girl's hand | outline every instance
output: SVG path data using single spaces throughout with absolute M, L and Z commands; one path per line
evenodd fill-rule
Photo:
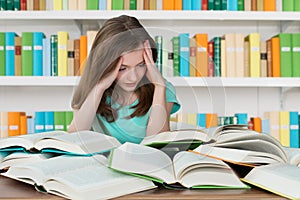
M 144 50 L 143 55 L 147 69 L 146 75 L 150 82 L 154 84 L 156 86 L 164 86 L 165 88 L 165 83 L 164 79 L 160 73 L 153 60 L 151 48 L 150 44 L 148 40 L 147 39 L 144 43 Z
M 121 56 L 118 62 L 116 67 L 112 73 L 107 75 L 107 76 L 101 78 L 97 84 L 96 86 L 98 89 L 102 89 L 104 91 L 110 87 L 116 79 L 123 60 Z

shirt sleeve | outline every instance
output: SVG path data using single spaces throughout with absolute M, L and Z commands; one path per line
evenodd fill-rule
M 171 113 L 172 114 L 176 112 L 180 109 L 181 106 L 177 99 L 176 92 L 175 88 L 170 82 L 166 81 L 166 102 L 172 102 L 174 103 L 172 108 Z

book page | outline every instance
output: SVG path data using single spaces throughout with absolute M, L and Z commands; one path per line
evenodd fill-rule
M 41 140 L 36 143 L 35 147 L 40 150 L 45 148 L 49 148 L 56 149 L 77 154 L 83 154 L 83 155 L 99 153 L 103 151 L 106 151 L 118 146 L 120 146 L 120 144 L 116 138 L 100 133 L 91 131 L 81 131 L 55 137 L 48 136 L 50 137 L 39 139 Z
M 108 199 L 119 196 L 148 189 L 154 188 L 156 186 L 151 181 L 133 176 L 128 175 L 115 171 L 97 163 L 94 163 L 85 167 L 76 169 L 76 170 L 65 172 L 67 173 L 58 174 L 54 176 L 44 184 L 45 189 L 50 193 L 57 194 L 62 194 L 67 197 L 71 199 Z
M 0 141 L 0 147 L 1 149 L 11 147 L 23 147 L 28 150 L 32 148 L 33 148 L 34 145 L 36 141 L 40 140 L 42 138 L 50 136 L 57 136 L 66 134 L 66 132 L 62 131 L 52 131 L 50 132 L 44 132 L 36 134 L 30 134 L 18 136 L 10 137 L 6 138 L 2 138 Z
M 288 163 L 292 165 L 295 165 L 300 167 L 300 150 L 299 148 L 295 148 L 283 147 L 288 159 Z
M 110 156 L 109 162 L 109 166 L 114 169 L 121 171 L 126 172 L 137 174 L 145 175 L 153 178 L 160 182 L 173 183 L 175 182 L 175 178 L 173 166 L 171 159 L 167 155 L 161 151 L 157 149 L 151 147 L 130 143 L 124 143 L 123 145 L 113 150 Z

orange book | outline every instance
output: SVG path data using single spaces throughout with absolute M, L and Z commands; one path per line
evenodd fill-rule
M 258 132 L 261 133 L 262 132 L 262 128 L 261 119 L 260 117 L 254 117 L 253 120 L 253 130 Z
M 26 112 L 21 112 L 20 115 L 20 135 L 28 134 L 27 133 L 27 117 L 25 113 Z
M 271 48 L 272 49 L 271 41 L 269 38 L 269 41 L 268 39 L 266 43 L 267 47 L 267 77 L 272 77 L 272 52 Z
M 206 128 L 214 127 L 218 126 L 218 115 L 214 113 L 207 113 L 206 116 Z
M 20 117 L 21 113 L 19 112 L 8 112 L 8 136 L 15 136 L 20 135 Z
M 276 11 L 276 0 L 264 0 L 264 11 Z
M 251 11 L 257 11 L 257 0 L 251 0 Z
M 74 42 L 74 74 L 75 76 L 79 76 L 80 74 L 80 39 L 75 39 Z
M 174 10 L 182 10 L 182 0 L 174 0 Z
M 204 33 L 199 33 L 194 36 L 196 40 L 197 51 L 196 52 L 196 76 L 200 76 L 207 77 L 208 75 L 208 34 Z
M 86 35 L 82 35 L 81 37 L 80 35 L 80 75 L 82 75 L 84 71 L 86 61 L 87 57 L 87 37 Z
M 279 77 L 281 76 L 280 69 L 280 41 L 279 37 L 273 37 L 275 38 L 271 38 L 271 52 L 272 62 L 271 60 L 272 66 L 272 77 Z
M 150 8 L 150 0 L 144 0 L 144 10 L 149 10 Z
M 163 10 L 174 10 L 174 0 L 163 0 Z

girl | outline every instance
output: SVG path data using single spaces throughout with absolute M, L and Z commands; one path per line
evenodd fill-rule
M 174 87 L 161 76 L 155 64 L 157 56 L 157 52 L 154 41 L 136 18 L 125 15 L 107 20 L 97 34 L 93 44 L 86 64 L 85 69 L 73 98 L 72 107 L 74 110 L 74 118 L 69 128 L 69 132 L 85 130 L 92 130 L 110 135 L 116 138 L 122 143 L 127 142 L 140 143 L 143 138 L 147 136 L 170 130 L 169 118 L 171 114 L 179 110 L 180 106 L 177 100 Z

